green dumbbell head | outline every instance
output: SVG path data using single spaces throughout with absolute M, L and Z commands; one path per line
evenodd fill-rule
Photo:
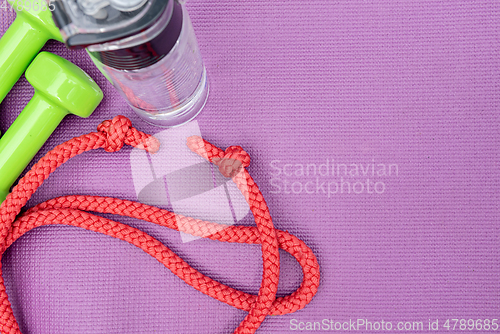
M 46 98 L 52 101 L 54 105 L 57 105 L 68 112 L 85 118 L 91 115 L 94 110 L 99 104 L 103 97 L 103 93 L 97 84 L 93 81 L 91 77 L 74 64 L 56 55 L 46 52 L 41 52 L 35 59 L 27 70 L 25 76 L 29 83 L 34 87 L 36 92 L 41 94 Z

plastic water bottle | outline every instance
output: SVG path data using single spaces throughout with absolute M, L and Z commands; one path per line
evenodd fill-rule
M 176 0 L 60 0 L 55 2 L 54 18 L 68 47 L 73 48 L 86 48 L 94 63 L 127 101 L 134 111 L 145 121 L 158 126 L 171 127 L 190 121 L 201 111 L 207 99 L 209 89 L 205 67 L 203 63 L 192 24 L 184 4 Z

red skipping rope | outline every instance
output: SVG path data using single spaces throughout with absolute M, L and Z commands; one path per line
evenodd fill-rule
M 116 152 L 126 144 L 154 153 L 158 151 L 160 146 L 157 139 L 133 128 L 129 119 L 123 116 L 117 116 L 112 120 L 105 121 L 99 125 L 98 131 L 74 138 L 56 147 L 45 155 L 17 184 L 0 207 L 0 257 L 20 236 L 37 227 L 47 225 L 69 225 L 100 233 L 123 240 L 141 249 L 164 265 L 176 275 L 197 290 L 211 297 L 248 313 L 233 333 L 255 333 L 267 315 L 283 315 L 302 309 L 309 303 L 318 290 L 320 275 L 318 261 L 309 247 L 301 240 L 289 233 L 274 228 L 268 207 L 258 187 L 245 168 L 249 166 L 250 157 L 240 146 L 232 146 L 224 151 L 197 136 L 189 137 L 186 145 L 193 151 L 218 166 L 223 175 L 231 178 L 244 196 L 255 219 L 256 227 L 223 225 L 187 217 L 162 209 L 136 202 L 113 198 L 93 196 L 63 196 L 42 203 L 19 215 L 21 209 L 52 172 L 71 158 L 84 152 L 100 148 L 110 152 Z M 194 269 L 162 243 L 145 233 L 130 226 L 85 212 L 108 213 L 136 218 L 197 236 L 224 242 L 255 244 L 261 244 L 263 263 L 263 275 L 258 295 L 253 295 L 237 290 L 213 280 Z M 285 297 L 276 297 L 280 269 L 279 248 L 289 253 L 299 262 L 303 272 L 303 281 L 296 291 Z M 3 334 L 21 334 L 7 295 L 0 264 L 0 329 Z

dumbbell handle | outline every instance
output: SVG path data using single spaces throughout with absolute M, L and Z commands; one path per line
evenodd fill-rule
M 51 102 L 43 95 L 35 91 L 35 93 L 33 97 L 18 117 L 1 138 L 0 143 L 0 204 L 4 201 L 9 192 L 11 187 L 29 163 L 46 141 L 62 120 L 69 112 Z
M 56 39 L 62 41 L 60 34 L 52 19 L 50 10 L 40 10 L 36 11 L 32 9 L 24 9 L 17 13 L 17 17 L 5 33 L 0 40 L 0 104 L 11 89 L 21 76 L 31 62 L 49 39 Z M 19 0 L 9 0 L 10 4 L 16 7 Z M 36 1 L 40 2 L 45 0 L 33 0 L 32 3 Z

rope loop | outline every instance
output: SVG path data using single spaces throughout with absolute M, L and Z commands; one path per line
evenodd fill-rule
M 190 149 L 190 150 L 218 166 L 222 175 L 229 178 L 233 178 L 241 172 L 242 170 L 250 165 L 250 155 L 239 146 L 230 146 L 224 151 L 198 136 L 192 136 L 187 139 L 187 145 Z
M 212 162 L 219 167 L 219 170 L 223 176 L 229 178 L 233 177 L 242 171 L 242 168 L 247 168 L 250 164 L 250 157 L 247 152 L 243 150 L 240 146 L 230 146 L 225 150 L 225 154 L 223 158 L 216 157 L 212 159 Z
M 156 138 L 139 131 L 133 127 L 131 122 L 126 116 L 119 115 L 110 120 L 105 120 L 99 125 L 97 129 L 104 138 L 105 140 L 102 147 L 108 152 L 118 152 L 125 144 L 147 150 L 149 152 L 154 153 L 159 150 L 160 144 Z
M 97 130 L 103 134 L 106 139 L 105 143 L 102 147 L 108 152 L 117 152 L 124 146 L 128 131 L 132 128 L 132 124 L 130 120 L 123 116 L 119 115 L 110 120 L 103 121 L 98 127 Z

